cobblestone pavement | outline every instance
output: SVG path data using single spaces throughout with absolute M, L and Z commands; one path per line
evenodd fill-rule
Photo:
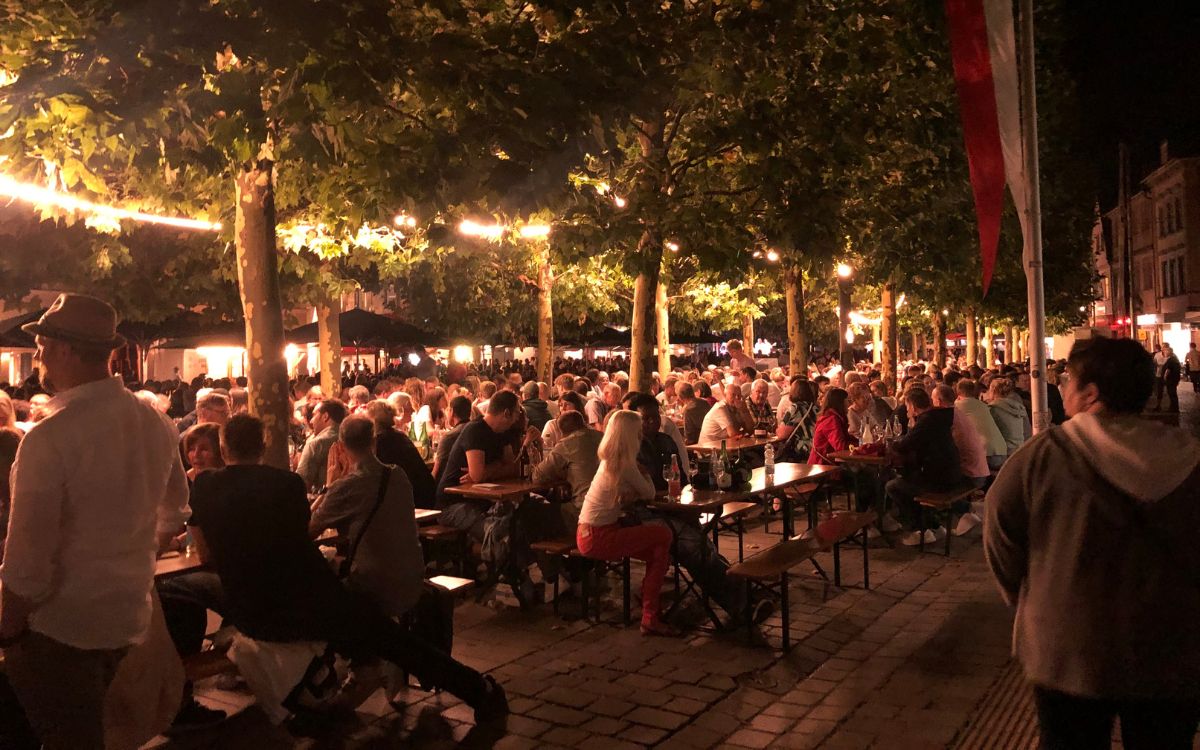
M 878 542 L 871 550 L 872 589 L 829 587 L 800 567 L 793 579 L 791 605 L 796 644 L 789 653 L 746 645 L 745 637 L 696 631 L 682 640 L 642 638 L 636 627 L 563 621 L 546 606 L 530 612 L 465 603 L 456 610 L 456 658 L 495 675 L 506 686 L 513 712 L 504 731 L 484 735 L 473 729 L 470 710 L 451 697 L 408 690 L 398 711 L 378 692 L 347 721 L 334 741 L 295 741 L 269 724 L 245 693 L 201 689 L 202 700 L 238 713 L 217 729 L 182 740 L 153 743 L 163 748 L 309 748 L 457 747 L 619 749 L 641 747 L 680 748 L 950 748 L 967 739 L 971 747 L 1029 747 L 1029 703 L 1013 699 L 1013 692 L 1027 690 L 1009 661 L 1011 614 L 1001 602 L 985 567 L 977 529 L 970 537 L 954 540 L 951 558 L 902 547 L 890 549 Z M 1000 711 L 1025 711 L 1024 724 L 979 741 L 979 718 Z M 1180 389 L 1184 425 L 1200 434 L 1196 399 L 1187 385 Z M 860 556 L 851 551 L 843 557 L 844 584 L 861 582 Z M 747 531 L 747 554 L 778 539 L 755 526 Z M 778 644 L 781 621 L 777 613 L 764 626 L 771 643 Z M 736 554 L 733 537 L 722 537 L 722 552 Z M 615 601 L 604 612 L 608 621 L 620 619 Z M 832 567 L 827 555 L 818 559 L 828 571 Z M 635 588 L 641 573 L 635 564 Z
M 970 719 L 972 712 L 1007 663 L 1010 620 L 986 573 L 977 534 L 955 541 L 951 559 L 906 548 L 878 546 L 871 551 L 872 590 L 831 587 L 801 568 L 792 585 L 793 649 L 787 654 L 746 643 L 745 634 L 714 634 L 698 631 L 684 639 L 643 638 L 635 627 L 562 621 L 546 606 L 533 612 L 465 603 L 456 611 L 455 657 L 500 679 L 508 690 L 512 711 L 505 732 L 486 736 L 472 734 L 471 710 L 451 697 L 411 690 L 402 696 L 408 705 L 398 712 L 377 692 L 344 727 L 333 747 L 450 747 L 454 746 L 619 748 L 794 747 L 865 748 L 948 747 Z M 318 746 L 312 741 L 293 742 L 282 730 L 271 727 L 246 694 L 201 687 L 203 701 L 239 713 L 216 730 L 157 746 L 174 748 L 257 748 Z M 861 582 L 860 554 L 843 555 L 843 584 Z M 747 533 L 748 552 L 777 538 L 756 527 Z M 776 613 L 763 628 L 770 641 L 778 645 L 781 618 Z M 610 603 L 606 619 L 620 619 L 615 601 Z M 725 553 L 736 552 L 733 538 L 722 538 Z

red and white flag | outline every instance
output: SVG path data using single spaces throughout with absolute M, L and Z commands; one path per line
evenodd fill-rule
M 985 296 L 990 285 L 997 251 L 1006 182 L 1009 186 L 1021 220 L 1023 233 L 1026 229 L 1024 173 L 1021 139 L 1019 87 L 1012 0 L 945 0 L 955 78 L 979 228 L 982 265 L 982 285 Z

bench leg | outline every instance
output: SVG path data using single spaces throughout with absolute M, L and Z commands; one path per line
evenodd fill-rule
M 555 615 L 559 615 L 559 594 L 561 573 L 557 573 L 554 578 L 553 587 L 553 592 L 554 600 L 552 609 Z
M 840 558 L 840 542 L 836 542 L 833 546 L 834 576 L 834 582 L 836 586 L 841 587 Z
M 918 531 L 920 532 L 919 545 L 919 553 L 924 553 L 924 549 L 925 545 L 924 540 L 924 533 L 926 529 L 926 512 L 924 506 L 919 506 L 919 516 Z
M 753 634 L 754 632 L 753 613 L 753 608 L 751 596 L 752 592 L 752 585 L 749 579 L 746 579 L 745 586 L 745 591 L 744 618 L 746 630 L 747 644 L 752 646 L 754 642 Z
M 782 629 L 782 649 L 784 653 L 789 652 L 791 647 L 790 638 L 790 619 L 788 590 L 789 586 L 787 571 L 780 575 L 781 589 L 781 595 L 780 599 L 781 603 Z
M 738 552 L 739 563 L 744 561 L 744 528 L 742 519 L 740 516 L 737 520 Z
M 624 557 L 622 564 L 623 606 L 623 611 L 624 623 L 627 627 L 631 622 L 631 563 L 629 557 Z
M 870 590 L 869 575 L 869 540 L 867 527 L 863 527 L 862 532 L 863 568 L 864 582 L 864 590 Z
M 947 558 L 949 558 L 951 553 L 951 537 L 952 535 L 950 526 L 952 518 L 952 512 L 947 509 L 946 513 L 945 532 L 946 530 L 945 546 L 945 553 Z

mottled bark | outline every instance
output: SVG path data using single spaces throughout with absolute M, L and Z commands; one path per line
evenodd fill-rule
M 803 276 L 801 268 L 793 264 L 789 264 L 784 268 L 785 296 L 789 353 L 789 366 L 791 374 L 805 374 L 807 366 L 807 338 L 804 327 L 805 323 Z
M 977 365 L 979 349 L 977 335 L 978 335 L 975 311 L 969 308 L 966 314 L 966 366 Z
M 742 325 L 742 341 L 744 350 L 747 355 L 753 358 L 754 356 L 755 331 L 754 318 L 751 312 L 747 312 L 743 314 Z
M 671 350 L 669 331 L 669 303 L 667 285 L 661 276 L 656 286 L 656 337 L 658 357 L 658 371 L 661 379 L 664 383 L 671 370 L 670 356 Z
M 235 179 L 236 196 L 235 245 L 240 293 L 245 321 L 249 404 L 250 412 L 264 422 L 266 445 L 264 463 L 281 468 L 288 468 L 288 431 L 290 412 L 284 334 L 277 265 L 273 189 L 273 162 L 263 159 L 239 171 Z
M 941 312 L 935 312 L 933 316 L 933 334 L 935 338 L 934 345 L 934 362 L 939 369 L 946 367 L 947 351 L 946 341 L 947 333 L 947 326 L 945 318 Z
M 338 398 L 341 390 L 341 362 L 342 346 L 340 330 L 340 295 L 325 291 L 315 304 L 318 329 L 318 343 L 320 374 L 320 383 L 322 391 L 328 398 Z
M 654 351 L 656 336 L 656 301 L 658 280 L 662 256 L 662 239 L 660 234 L 652 229 L 645 229 L 639 244 L 638 252 L 642 260 L 642 267 L 636 278 L 635 286 L 631 332 L 630 367 L 630 390 L 650 393 L 651 375 L 657 365 L 657 358 Z
M 537 380 L 550 384 L 553 380 L 554 340 L 553 333 L 552 291 L 554 281 L 550 258 L 549 242 L 542 242 L 539 251 L 538 286 L 538 310 L 537 329 L 538 337 L 536 363 Z
M 1010 324 L 1005 327 L 1005 362 L 1011 364 L 1016 361 L 1015 358 L 1016 354 L 1015 329 L 1013 325 Z
M 895 283 L 889 281 L 883 285 L 881 296 L 882 302 L 882 313 L 881 336 L 882 342 L 881 365 L 882 377 L 890 388 L 895 389 L 899 347 L 898 338 L 899 334 L 896 307 L 896 292 Z

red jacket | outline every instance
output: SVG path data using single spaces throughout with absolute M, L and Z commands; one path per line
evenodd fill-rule
M 809 464 L 834 464 L 833 460 L 828 455 L 834 452 L 848 450 L 851 444 L 856 444 L 857 440 L 848 433 L 848 422 L 846 416 L 832 409 L 826 409 L 820 413 L 814 429 L 812 449 L 809 458 Z

